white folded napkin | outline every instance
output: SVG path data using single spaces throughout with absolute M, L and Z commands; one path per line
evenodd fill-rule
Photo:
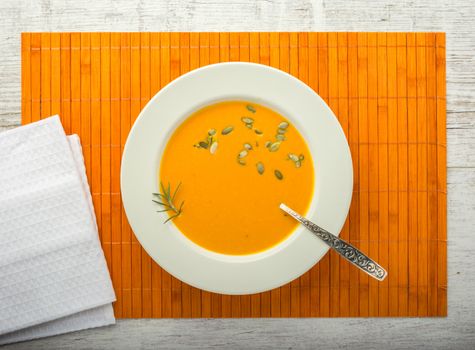
M 91 197 L 87 182 L 79 140 L 77 136 L 67 138 L 58 117 L 54 116 L 16 129 L 10 130 L 0 134 L 0 344 L 29 339 L 115 323 L 111 305 L 115 297 L 107 267 L 98 237 Z

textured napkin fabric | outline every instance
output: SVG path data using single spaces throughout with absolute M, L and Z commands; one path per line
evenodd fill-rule
M 77 136 L 67 138 L 61 125 L 60 119 L 56 116 L 0 134 L 0 344 L 10 342 L 24 340 L 76 330 L 114 323 L 114 319 L 111 304 L 115 297 L 107 267 L 98 237 L 91 197 L 87 182 L 80 144 Z
M 115 323 L 115 320 L 112 306 L 110 303 L 103 306 L 89 310 L 83 311 L 79 313 L 48 322 L 39 325 L 8 333 L 0 337 L 0 346 L 2 345 L 24 341 L 57 335 L 81 330 L 109 325 Z

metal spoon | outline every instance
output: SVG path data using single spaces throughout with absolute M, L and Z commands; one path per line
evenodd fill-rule
M 372 277 L 380 281 L 383 281 L 387 275 L 386 270 L 359 250 L 348 243 L 322 228 L 299 214 L 282 203 L 280 204 L 280 208 L 296 220 L 298 221 L 314 234 L 337 252 L 348 261 Z

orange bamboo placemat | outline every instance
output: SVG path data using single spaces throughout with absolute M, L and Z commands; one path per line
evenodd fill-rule
M 445 316 L 447 312 L 446 223 L 446 124 L 445 35 L 441 33 L 22 33 L 22 120 L 24 124 L 55 114 L 60 114 L 66 132 L 80 134 L 102 244 L 118 299 L 114 306 L 117 317 L 301 317 L 328 316 Z M 148 100 L 168 82 L 193 69 L 209 64 L 223 61 L 249 61 L 274 66 L 299 78 L 313 88 L 330 106 L 337 116 L 349 140 L 354 164 L 354 193 L 349 215 L 341 235 L 387 268 L 390 276 L 382 283 L 373 280 L 331 252 L 306 274 L 284 286 L 258 295 L 232 296 L 209 293 L 189 286 L 171 276 L 154 263 L 141 247 L 131 231 L 121 204 L 119 177 L 121 155 L 130 127 Z

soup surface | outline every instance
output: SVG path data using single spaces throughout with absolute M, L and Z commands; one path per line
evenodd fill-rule
M 184 235 L 200 246 L 215 252 L 233 255 L 242 255 L 256 253 L 272 247 L 288 237 L 297 226 L 297 222 L 284 214 L 278 206 L 282 202 L 299 212 L 305 214 L 313 196 L 314 178 L 313 160 L 305 141 L 296 128 L 281 115 L 264 106 L 244 101 L 228 101 L 210 105 L 195 112 L 180 125 L 170 137 L 161 160 L 159 179 L 166 187 L 170 184 L 172 191 L 181 184 L 173 202 L 180 204 L 184 200 L 183 212 L 172 221 Z

